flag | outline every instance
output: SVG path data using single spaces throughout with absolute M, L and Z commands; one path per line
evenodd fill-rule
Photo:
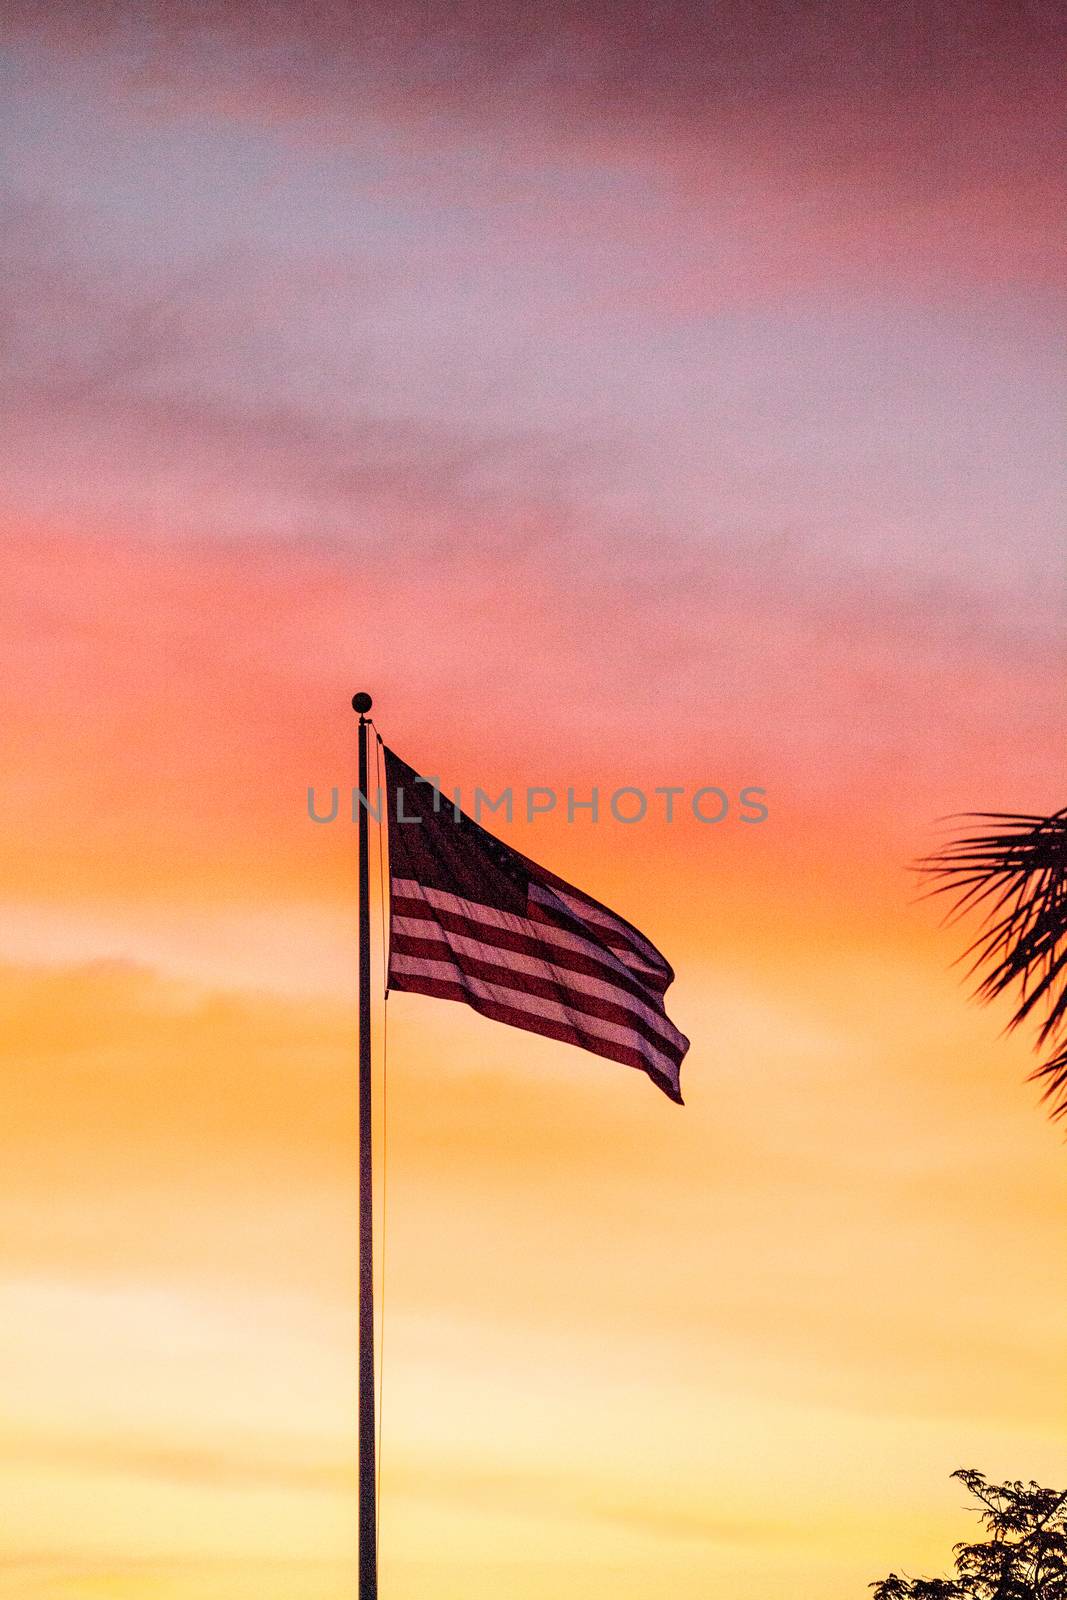
M 385 748 L 391 889 L 389 987 L 463 1002 L 488 1018 L 579 1046 L 595 1054 L 643 1071 L 673 1100 L 681 1105 L 680 1065 L 690 1043 L 667 1018 L 663 998 L 675 974 L 660 952 L 629 922 L 490 834 L 389 750 Z

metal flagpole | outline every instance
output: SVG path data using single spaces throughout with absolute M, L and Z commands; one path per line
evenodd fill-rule
M 372 1101 L 371 1049 L 371 990 L 368 823 L 368 741 L 366 713 L 372 708 L 371 695 L 361 692 L 353 696 L 352 707 L 358 714 L 358 781 L 360 797 L 358 816 L 359 942 L 359 1372 L 358 1457 L 359 1528 L 358 1551 L 358 1600 L 377 1600 L 377 1546 L 374 1359 Z

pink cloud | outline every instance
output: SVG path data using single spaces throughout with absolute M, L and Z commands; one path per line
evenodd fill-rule
M 294 8 L 262 0 L 237 6 L 148 5 L 131 26 L 120 8 L 17 6 L 7 22 L 15 40 L 50 45 L 108 82 L 119 106 L 136 115 L 221 119 L 257 127 L 278 138 L 359 152 L 376 129 L 393 137 L 392 176 L 404 189 L 502 209 L 518 244 L 540 228 L 575 240 L 591 205 L 602 232 L 647 262 L 632 289 L 644 302 L 714 308 L 840 284 L 856 293 L 907 288 L 939 295 L 958 282 L 1004 287 L 1062 284 L 1062 242 L 1052 221 L 1063 188 L 1057 149 L 1056 24 L 1033 7 L 1021 14 L 981 2 L 962 7 L 950 20 L 933 4 L 875 15 L 859 1 L 799 12 L 790 5 L 600 4 L 575 8 L 546 2 L 526 10 L 523 25 L 487 4 Z M 631 204 L 568 193 L 560 177 L 614 172 L 652 190 Z M 652 270 L 664 250 L 680 259 L 677 273 Z

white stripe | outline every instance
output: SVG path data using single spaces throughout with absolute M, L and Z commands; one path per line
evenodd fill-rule
M 664 975 L 667 969 L 663 959 L 651 944 L 620 919 L 598 907 L 592 907 L 571 894 L 532 882 L 529 890 L 531 898 L 551 907 L 558 901 L 573 915 L 590 924 L 610 929 L 626 941 L 631 954 L 642 959 L 647 969 Z
M 441 981 L 451 981 L 475 995 L 513 1010 L 559 1022 L 589 1036 L 620 1044 L 654 1060 L 674 1083 L 678 1083 L 679 1065 L 660 1052 L 641 1035 L 631 1030 L 527 993 L 472 977 L 451 962 L 393 954 L 392 963 L 394 972 Z
M 583 953 L 614 968 L 627 977 L 639 979 L 642 969 L 631 967 L 613 947 L 555 927 L 551 923 L 536 921 L 440 890 L 419 884 L 416 880 L 393 878 L 391 892 L 400 897 L 422 899 L 427 903 L 477 922 L 501 927 L 522 935 Z
M 493 964 L 546 979 L 566 990 L 571 990 L 607 1000 L 639 1017 L 667 1043 L 683 1050 L 687 1042 L 662 1011 L 657 1011 L 627 990 L 601 979 L 556 966 L 549 961 L 454 933 L 422 919 L 394 916 L 392 925 L 397 932 L 425 939 L 431 932 L 445 947 Z
M 551 907 L 554 901 L 560 901 L 570 913 L 591 924 L 609 929 L 627 941 L 632 951 L 644 957 L 650 967 L 663 974 L 668 968 L 664 959 L 652 944 L 621 918 L 601 907 L 591 905 L 574 894 L 545 885 L 530 883 L 530 896 Z

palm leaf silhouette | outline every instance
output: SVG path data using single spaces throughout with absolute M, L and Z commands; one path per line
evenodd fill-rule
M 1067 923 L 1067 808 L 1049 816 L 1003 813 L 975 813 L 965 820 L 989 829 L 960 836 L 918 865 L 931 881 L 930 895 L 950 895 L 954 902 L 946 919 L 951 924 L 974 912 L 980 918 L 977 936 L 960 958 L 970 962 L 968 976 L 981 975 L 975 994 L 983 1003 L 1014 990 L 1016 1003 L 1009 1030 L 1036 1014 L 1040 1017 L 1037 1048 L 1052 1044 L 1054 1053 L 1030 1076 L 1041 1085 L 1053 1119 L 1067 1117 Z

